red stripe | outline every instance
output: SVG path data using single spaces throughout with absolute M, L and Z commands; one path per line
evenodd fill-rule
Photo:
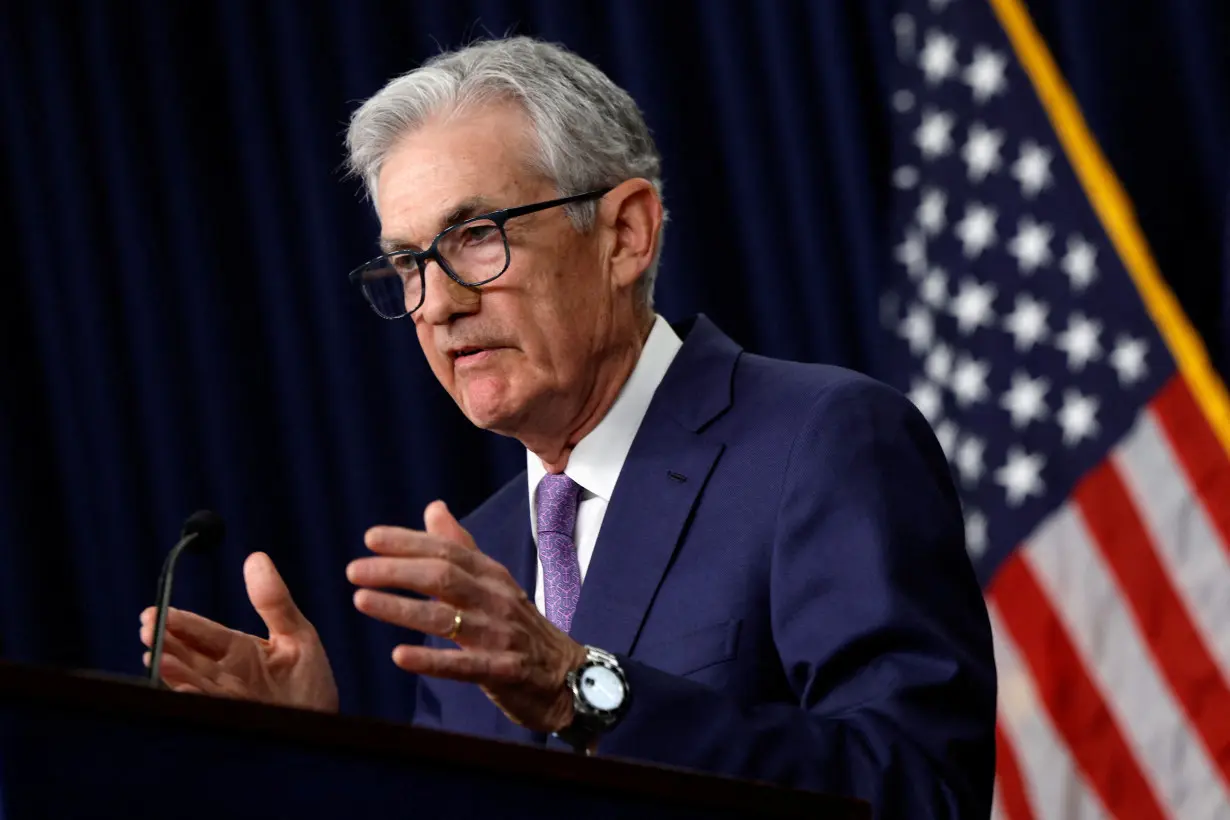
M 1095 685 L 1090 679 L 1067 631 L 1019 550 L 1003 564 L 992 583 L 989 594 L 998 605 L 1001 618 L 1029 668 L 1041 699 L 1088 783 L 1114 818 L 1164 818 L 1158 801 Z
M 1026 789 L 1015 753 L 1010 741 L 1001 726 L 997 724 L 995 732 L 996 746 L 996 781 L 995 786 L 1004 816 L 1010 820 L 1034 820 L 1035 815 L 1028 799 Z
M 1099 550 L 1117 580 L 1139 628 L 1163 676 L 1192 723 L 1223 778 L 1230 778 L 1230 693 L 1218 667 L 1192 623 L 1187 610 L 1160 561 L 1146 528 L 1119 472 L 1112 462 L 1105 462 L 1085 476 L 1075 490 L 1074 499 Z
M 1174 376 L 1155 397 L 1151 404 L 1164 434 L 1188 478 L 1188 482 L 1199 497 L 1221 538 L 1223 548 L 1230 544 L 1230 464 L 1225 449 L 1217 438 L 1203 413 L 1195 401 L 1185 380 L 1180 376 Z

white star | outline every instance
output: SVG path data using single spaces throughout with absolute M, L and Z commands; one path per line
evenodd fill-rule
M 941 385 L 947 383 L 953 367 L 953 352 L 951 348 L 941 343 L 933 348 L 924 361 L 924 372 L 932 382 Z
M 1080 235 L 1074 234 L 1068 238 L 1067 247 L 1067 252 L 1061 263 L 1062 270 L 1069 276 L 1072 288 L 1078 292 L 1082 291 L 1096 279 L 1097 273 L 1096 262 L 1097 250 L 1095 246 L 1084 240 Z
M 925 239 L 921 232 L 912 228 L 906 230 L 904 239 L 895 249 L 895 259 L 906 268 L 911 277 L 915 278 L 926 271 L 927 263 L 927 251 Z
M 1051 185 L 1053 180 L 1049 166 L 1052 158 L 1052 152 L 1031 140 L 1025 140 L 1022 144 L 1018 158 L 1012 166 L 1012 175 L 1020 183 L 1023 196 L 1031 199 L 1043 189 Z
M 987 519 L 982 513 L 976 510 L 970 510 L 965 515 L 965 535 L 967 552 L 971 558 L 978 559 L 984 554 L 988 545 L 987 536 Z
M 1030 422 L 1043 420 L 1049 412 L 1044 398 L 1050 383 L 1044 378 L 1031 379 L 1026 373 L 1019 371 L 1013 374 L 1011 387 L 1002 397 L 1001 406 L 1011 414 L 1013 427 L 1019 430 L 1027 426 Z
M 1006 462 L 994 473 L 995 481 L 1004 488 L 1009 506 L 1019 506 L 1028 496 L 1038 496 L 1042 494 L 1044 485 L 1040 475 L 1045 466 L 1045 458 L 1039 454 L 1030 454 L 1014 444 L 1009 449 Z
M 1099 337 L 1101 330 L 1100 322 L 1086 318 L 1082 313 L 1075 313 L 1070 317 L 1067 329 L 1057 336 L 1055 346 L 1067 354 L 1069 369 L 1075 372 L 1082 371 L 1088 362 L 1098 359 L 1102 353 Z
M 914 379 L 908 398 L 916 406 L 929 423 L 936 424 L 939 420 L 943 411 L 943 402 L 942 395 L 938 387 L 924 380 Z
M 955 123 L 955 118 L 951 113 L 940 112 L 928 107 L 923 113 L 921 125 L 916 129 L 914 136 L 915 143 L 926 160 L 932 160 L 950 153 L 952 146 L 952 136 L 951 132 Z
M 1053 230 L 1048 224 L 1036 222 L 1032 217 L 1026 216 L 1018 222 L 1018 234 L 1009 242 L 1008 250 L 1018 261 L 1019 270 L 1024 274 L 1031 274 L 1039 267 L 1050 263 L 1052 259 L 1049 243 L 1053 236 Z
M 948 300 L 948 280 L 946 272 L 940 268 L 933 268 L 924 279 L 919 289 L 920 297 L 925 303 L 938 310 L 943 308 Z
M 1148 371 L 1145 362 L 1147 346 L 1143 340 L 1133 339 L 1126 336 L 1119 336 L 1116 345 L 1109 358 L 1111 366 L 1116 370 L 1121 386 L 1129 387 L 1135 384 L 1145 377 Z
M 946 455 L 950 458 L 956 443 L 959 432 L 955 424 L 950 419 L 945 419 L 938 424 L 934 429 L 936 437 Z
M 1009 63 L 1004 55 L 979 45 L 975 49 L 973 59 L 962 74 L 962 79 L 972 90 L 974 100 L 981 105 L 992 97 L 1004 91 L 1006 87 L 1005 69 Z
M 927 32 L 923 48 L 919 55 L 919 66 L 923 72 L 929 85 L 934 86 L 955 75 L 958 68 L 958 63 L 956 58 L 957 44 L 956 38 L 933 29 Z
M 968 335 L 981 327 L 989 326 L 993 322 L 994 316 L 992 306 L 996 296 L 996 287 L 990 283 L 981 284 L 971 279 L 964 279 L 961 284 L 959 293 L 952 301 L 950 308 L 952 315 L 956 318 L 959 331 L 964 335 Z
M 967 435 L 960 443 L 953 459 L 960 478 L 968 485 L 975 485 L 983 477 L 985 470 L 984 459 L 985 443 L 974 435 Z
M 989 365 L 985 362 L 976 360 L 963 352 L 958 359 L 951 379 L 950 388 L 954 394 L 960 407 L 965 408 L 971 404 L 985 400 L 988 394 L 986 379 L 990 370 Z
M 933 317 L 922 305 L 912 304 L 898 327 L 898 334 L 908 342 L 912 354 L 917 356 L 930 347 L 934 339 L 935 333 Z
M 975 123 L 969 128 L 967 140 L 962 149 L 961 155 L 967 166 L 967 175 L 971 182 L 981 182 L 988 174 L 998 170 L 1001 166 L 1000 150 L 1004 140 L 1003 132 L 988 129 L 981 123 Z
M 919 176 L 917 169 L 911 166 L 903 166 L 896 169 L 893 174 L 892 181 L 894 186 L 900 190 L 907 190 L 911 189 L 917 185 Z
M 968 205 L 964 216 L 954 229 L 963 246 L 963 252 L 966 257 L 972 259 L 978 258 L 984 250 L 994 245 L 997 240 L 995 225 L 997 214 L 994 209 L 975 202 Z
M 1022 292 L 1017 296 L 1014 311 L 1005 318 L 1004 324 L 1008 332 L 1013 336 L 1015 349 L 1020 352 L 1027 352 L 1038 342 L 1047 337 L 1047 318 L 1049 310 L 1046 304 L 1035 300 L 1027 293 Z
M 946 214 L 947 196 L 944 191 L 934 188 L 925 188 L 922 194 L 921 200 L 916 212 L 916 219 L 926 235 L 935 236 L 942 232 L 946 224 Z
M 907 113 L 913 108 L 915 101 L 914 94 L 908 90 L 903 89 L 896 92 L 892 95 L 892 104 L 895 111 L 902 114 Z
M 1083 439 L 1096 435 L 1099 427 L 1096 417 L 1099 406 L 1098 400 L 1092 396 L 1084 396 L 1074 389 L 1065 391 L 1063 405 L 1057 413 L 1057 420 L 1063 431 L 1063 443 L 1069 447 L 1078 443 Z

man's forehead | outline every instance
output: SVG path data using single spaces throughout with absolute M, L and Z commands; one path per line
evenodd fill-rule
M 378 180 L 376 203 L 382 227 L 382 240 L 410 244 L 428 240 L 442 229 L 470 217 L 515 204 L 529 189 L 539 187 L 540 180 L 529 170 L 528 149 L 520 126 L 525 120 L 502 106 L 476 113 L 432 120 L 399 140 L 387 154 Z

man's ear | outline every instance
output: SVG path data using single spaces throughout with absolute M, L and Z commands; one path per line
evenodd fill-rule
M 664 216 L 662 203 L 651 182 L 641 177 L 624 181 L 600 200 L 599 221 L 610 231 L 609 263 L 613 285 L 622 288 L 630 287 L 638 281 L 652 262 L 657 249 L 658 237 Z

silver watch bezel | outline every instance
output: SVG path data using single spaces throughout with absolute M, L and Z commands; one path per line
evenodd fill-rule
M 585 649 L 587 654 L 586 661 L 566 675 L 566 682 L 573 695 L 575 716 L 591 728 L 601 731 L 611 728 L 627 711 L 631 694 L 626 675 L 615 656 L 603 650 L 587 645 Z M 608 669 L 617 677 L 622 688 L 623 696 L 619 705 L 612 709 L 604 709 L 594 706 L 587 698 L 581 685 L 582 676 L 586 670 L 599 666 Z

